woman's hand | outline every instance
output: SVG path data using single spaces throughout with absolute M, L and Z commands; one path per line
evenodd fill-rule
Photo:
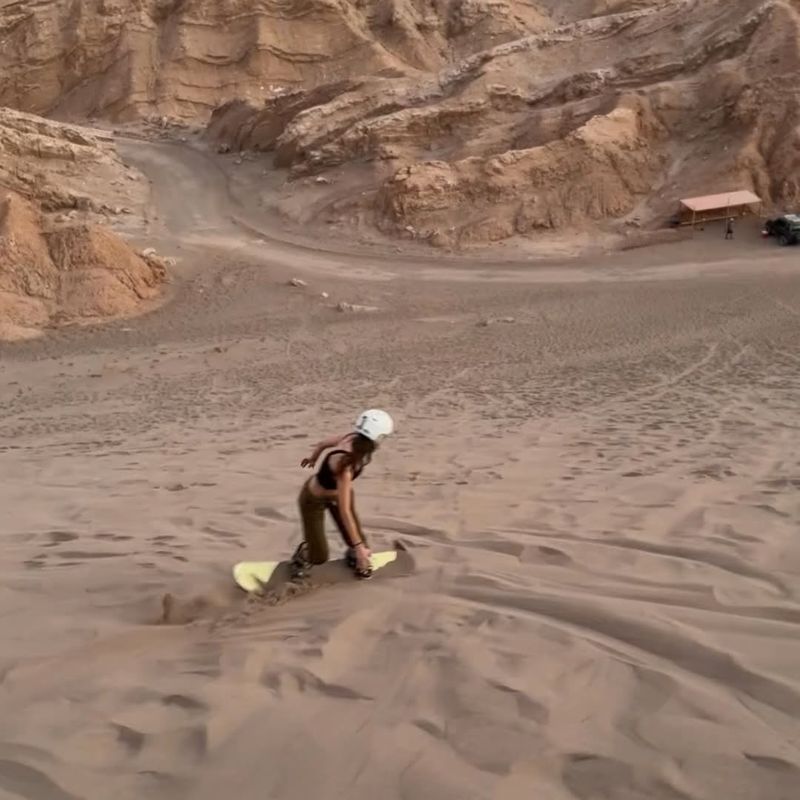
M 356 567 L 360 570 L 367 570 L 371 569 L 371 551 L 363 542 L 355 546 Z

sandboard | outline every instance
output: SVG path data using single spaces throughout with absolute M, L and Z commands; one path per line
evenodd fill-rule
M 261 594 L 289 581 L 291 577 L 290 561 L 245 561 L 235 564 L 232 571 L 235 583 L 245 592 L 253 594 Z M 374 575 L 381 573 L 387 575 L 391 573 L 397 576 L 411 573 L 413 569 L 413 560 L 401 542 L 396 542 L 393 550 L 381 551 L 372 553 L 371 558 Z M 344 558 L 330 560 L 324 564 L 313 567 L 311 571 L 311 579 L 313 583 L 336 583 L 348 580 L 354 580 L 352 570 L 348 567 Z

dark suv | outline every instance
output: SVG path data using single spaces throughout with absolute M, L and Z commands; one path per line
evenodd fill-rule
M 773 219 L 767 220 L 765 228 L 768 235 L 776 237 L 779 244 L 784 245 L 797 244 L 800 240 L 800 215 L 794 214 L 787 214 Z

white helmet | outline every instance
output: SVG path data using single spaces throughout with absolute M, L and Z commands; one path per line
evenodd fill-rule
M 394 424 L 392 418 L 387 412 L 377 409 L 372 409 L 363 412 L 356 421 L 355 431 L 376 443 L 380 442 L 384 438 L 392 434 L 394 429 Z

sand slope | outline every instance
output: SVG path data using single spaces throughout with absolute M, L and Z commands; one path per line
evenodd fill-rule
M 159 148 L 153 179 L 166 220 L 195 259 L 173 304 L 128 326 L 56 332 L 45 340 L 0 347 L 0 502 L 5 512 L 0 548 L 0 793 L 32 800 L 241 797 L 474 798 L 584 800 L 794 800 L 800 775 L 798 748 L 800 595 L 797 324 L 800 284 L 791 256 L 738 241 L 724 263 L 697 263 L 697 243 L 710 255 L 731 243 L 699 239 L 668 266 L 640 253 L 624 275 L 618 259 L 568 267 L 453 271 L 407 260 L 346 259 L 338 277 L 318 250 L 234 240 L 226 195 L 212 196 L 219 175 L 210 169 L 196 209 L 181 204 L 173 176 L 204 177 L 194 157 L 170 165 L 167 148 Z M 297 465 L 314 438 L 344 425 L 363 404 L 388 406 L 399 427 L 358 485 L 357 507 L 379 546 L 401 537 L 413 553 L 417 571 L 406 579 L 329 587 L 274 607 L 246 601 L 230 583 L 229 567 L 240 559 L 288 556 L 298 536 L 295 497 L 304 474 Z M 157 625 L 165 592 L 173 594 L 188 624 Z M 380 307 L 374 314 L 340 314 L 334 308 L 340 298 Z M 286 285 L 298 273 L 308 280 L 305 289 Z M 208 238 L 198 238 L 195 210 Z

